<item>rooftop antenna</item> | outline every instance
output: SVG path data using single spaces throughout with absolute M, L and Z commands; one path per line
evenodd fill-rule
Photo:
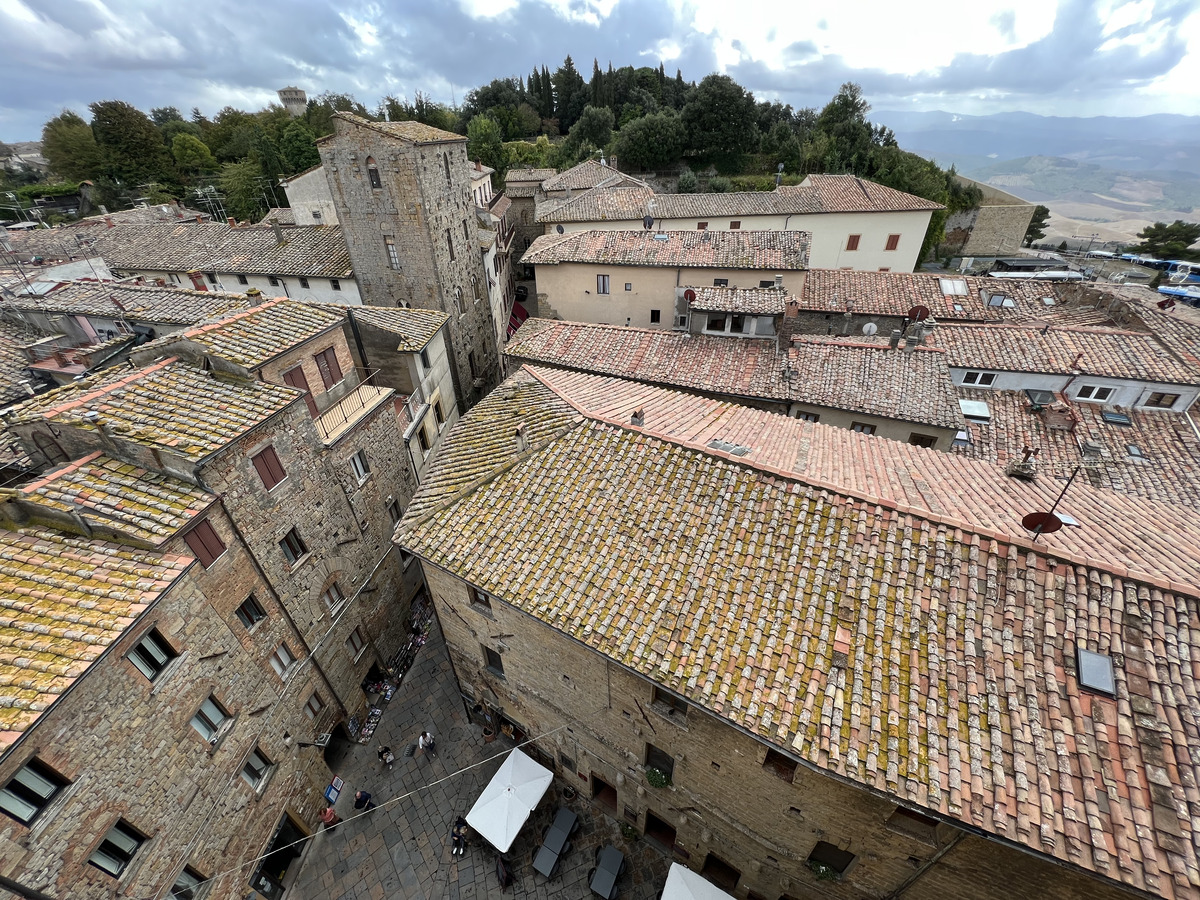
M 1099 449 L 1084 445 L 1083 454 L 1083 462 L 1076 467 L 1048 512 L 1034 512 L 1023 517 L 1021 525 L 1027 530 L 1031 532 L 1034 542 L 1041 535 L 1055 532 L 1062 528 L 1064 520 L 1054 513 L 1073 482 L 1081 470 L 1093 467 L 1099 459 Z M 1025 448 L 1025 462 L 1035 452 Z

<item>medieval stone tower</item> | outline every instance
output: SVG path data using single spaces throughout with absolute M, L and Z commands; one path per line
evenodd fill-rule
M 334 114 L 335 132 L 317 143 L 364 304 L 432 309 L 448 313 L 454 379 L 460 408 L 466 410 L 499 381 L 500 365 L 477 232 L 475 205 L 471 192 L 465 137 L 416 122 L 373 122 L 345 112 Z

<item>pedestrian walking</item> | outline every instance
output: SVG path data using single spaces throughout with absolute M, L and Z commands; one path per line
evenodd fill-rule
M 452 855 L 464 855 L 466 844 L 467 823 L 465 819 L 460 816 L 457 818 L 452 830 Z
M 338 824 L 342 821 L 341 817 L 337 815 L 332 806 L 328 806 L 319 815 L 320 820 L 328 829 Z
M 390 747 L 381 745 L 378 752 L 378 756 L 382 764 L 386 765 L 389 771 L 391 770 L 395 761 L 395 757 Z
M 372 795 L 368 792 L 359 790 L 355 792 L 354 808 L 357 810 L 363 810 L 368 811 L 377 807 L 371 800 Z
M 423 731 L 420 735 L 418 741 L 418 747 L 427 755 L 436 756 L 435 739 L 431 732 L 427 731 Z

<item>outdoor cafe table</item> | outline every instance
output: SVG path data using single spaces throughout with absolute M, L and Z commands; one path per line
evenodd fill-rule
M 591 882 L 590 887 L 593 892 L 605 898 L 611 897 L 615 892 L 616 881 L 623 863 L 623 853 L 610 844 L 603 848 L 600 854 L 594 876 Z
M 558 853 L 544 845 L 538 850 L 532 867 L 539 873 L 549 878 L 553 873 L 558 860 Z
M 556 855 L 561 853 L 577 820 L 576 814 L 566 807 L 560 807 L 552 824 L 547 832 L 543 845 Z

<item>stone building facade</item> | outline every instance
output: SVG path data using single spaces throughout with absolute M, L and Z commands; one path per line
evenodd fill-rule
M 1019 253 L 1036 205 L 988 184 L 957 176 L 961 183 L 978 187 L 984 194 L 979 206 L 952 214 L 946 221 L 943 246 L 946 252 L 959 256 L 990 257 L 1013 255 Z
M 447 313 L 458 405 L 466 410 L 499 380 L 500 361 L 476 229 L 476 215 L 464 137 L 413 122 L 375 123 L 341 112 L 334 117 L 335 133 L 318 144 L 364 303 L 392 307 L 407 306 Z

